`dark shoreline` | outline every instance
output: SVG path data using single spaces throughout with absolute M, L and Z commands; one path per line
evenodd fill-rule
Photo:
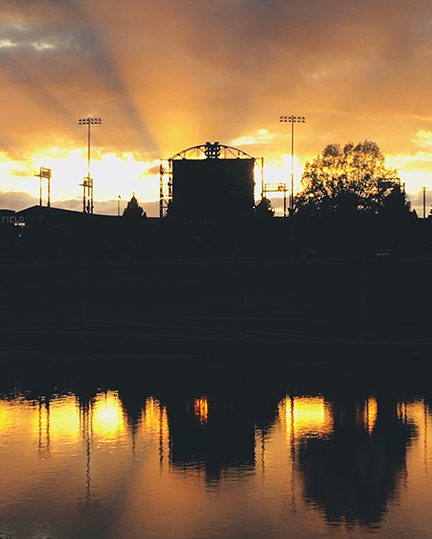
M 17 266 L 0 266 L 2 305 L 0 312 L 0 350 L 15 350 L 96 353 L 220 357 L 302 359 L 330 360 L 334 357 L 346 360 L 409 358 L 430 361 L 432 353 L 432 284 L 432 260 L 410 260 L 393 262 L 326 260 L 318 260 L 289 263 L 261 263 L 257 262 L 153 264 L 147 265 L 78 265 L 56 264 Z
M 349 362 L 362 360 L 371 361 L 397 360 L 422 361 L 428 362 L 432 360 L 432 343 L 422 342 L 391 341 L 311 340 L 255 338 L 245 333 L 243 337 L 218 337 L 120 332 L 54 331 L 44 331 L 2 330 L 0 334 L 0 351 L 13 351 L 102 354 L 138 355 L 143 356 L 208 357 L 212 358 L 223 357 L 247 359 L 282 359 L 298 361 L 314 360 L 319 361 L 344 360 Z

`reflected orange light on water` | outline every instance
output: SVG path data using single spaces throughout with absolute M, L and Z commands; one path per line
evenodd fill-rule
M 378 411 L 378 407 L 377 402 L 375 398 L 369 398 L 365 403 L 363 414 L 363 421 L 365 430 L 370 434 L 371 434 L 375 425 L 377 418 Z
M 40 444 L 42 436 L 46 443 L 46 438 L 51 442 L 72 442 L 79 438 L 79 409 L 76 403 L 75 397 L 67 396 L 60 399 L 53 399 L 53 401 L 37 403 L 32 405 L 30 418 L 26 417 L 25 422 L 29 424 L 31 437 L 35 439 L 39 439 Z M 4 409 L 3 404 L 0 407 L 0 433 L 2 428 L 7 426 L 11 419 L 16 426 L 19 419 L 12 414 L 18 408 L 10 406 L 10 410 Z M 5 413 L 11 416 L 4 422 L 3 418 Z M 21 412 L 30 406 L 18 407 Z
M 330 405 L 326 403 L 323 397 L 298 397 L 292 398 L 286 397 L 279 405 L 279 418 L 285 429 L 287 438 L 291 438 L 292 435 L 297 436 L 311 435 L 320 436 L 325 436 L 331 434 L 333 430 L 333 420 Z
M 51 441 L 62 440 L 70 442 L 76 441 L 79 437 L 79 426 L 80 422 L 79 417 L 79 407 L 74 396 L 68 396 L 51 402 L 49 408 L 49 418 L 47 408 L 42 405 L 41 412 L 45 415 L 45 419 L 49 424 L 50 435 Z
M 14 408 L 7 402 L 0 401 L 0 435 L 6 434 L 10 430 L 14 424 L 14 418 L 13 416 Z
M 147 435 L 158 438 L 162 435 L 164 439 L 168 437 L 169 432 L 167 410 L 166 412 L 166 407 L 162 406 L 159 401 L 153 398 L 147 398 L 144 406 L 142 423 L 143 427 L 143 433 L 144 437 Z
M 22 429 L 27 426 L 29 438 L 38 441 L 38 446 L 55 448 L 55 443 L 72 444 L 79 441 L 83 435 L 83 427 L 87 436 L 98 438 L 99 442 L 111 442 L 122 438 L 126 433 L 126 420 L 122 404 L 117 393 L 113 391 L 97 395 L 90 406 L 84 410 L 80 410 L 79 404 L 75 396 L 67 396 L 53 399 L 47 402 L 24 403 L 17 406 L 17 402 L 11 403 L 0 401 L 0 435 L 6 435 L 14 429 Z M 144 405 L 141 425 L 143 436 L 150 436 L 157 439 L 168 439 L 169 433 L 168 417 L 166 407 L 161 405 L 156 399 L 148 398 Z
M 195 416 L 199 419 L 200 423 L 205 424 L 207 423 L 208 417 L 208 401 L 206 396 L 194 400 L 194 410 Z
M 29 418 L 37 417 L 37 408 L 35 408 L 33 404 L 17 399 L 11 402 L 5 401 L 0 401 L 0 435 L 8 435 L 14 430 L 21 430 L 25 429 L 26 435 L 30 434 L 31 437 L 33 431 L 29 422 Z
M 109 391 L 105 394 L 101 394 L 97 395 L 92 408 L 92 428 L 94 435 L 102 438 L 106 441 L 111 441 L 116 439 L 125 432 L 125 423 L 123 409 L 119 398 L 116 392 Z

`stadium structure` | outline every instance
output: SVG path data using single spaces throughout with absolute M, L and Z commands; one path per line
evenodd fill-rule
M 205 144 L 188 148 L 176 154 L 167 160 L 162 160 L 160 166 L 160 217 L 170 215 L 193 221 L 212 221 L 252 213 L 254 206 L 255 170 L 258 166 L 261 170 L 261 178 L 263 186 L 263 158 L 254 158 L 242 150 L 215 142 L 215 143 L 206 142 Z

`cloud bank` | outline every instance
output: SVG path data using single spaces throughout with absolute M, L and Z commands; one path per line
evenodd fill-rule
M 0 209 L 4 209 L 18 211 L 34 206 L 39 205 L 39 199 L 31 196 L 24 192 L 4 192 L 0 191 Z M 94 207 L 94 213 L 104 215 L 118 215 L 120 209 L 121 216 L 129 201 L 123 199 L 117 200 L 114 199 L 100 202 L 95 200 Z M 51 207 L 60 209 L 64 209 L 81 212 L 83 203 L 81 198 L 77 198 L 61 201 L 57 200 L 51 203 Z M 139 200 L 139 203 L 149 217 L 159 217 L 159 202 L 144 202 Z M 43 199 L 43 205 L 46 206 L 46 199 Z

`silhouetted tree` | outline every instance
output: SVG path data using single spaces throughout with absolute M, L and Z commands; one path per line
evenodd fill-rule
M 259 218 L 264 218 L 262 219 L 270 218 L 274 217 L 274 209 L 271 204 L 270 200 L 264 197 L 260 201 L 256 206 L 255 209 L 255 215 Z
M 390 195 L 399 193 L 399 197 L 393 195 L 392 202 L 399 202 L 402 208 L 406 206 L 405 194 L 400 192 L 400 181 L 396 170 L 389 168 L 385 165 L 385 157 L 376 143 L 368 140 L 354 145 L 351 141 L 342 148 L 339 144 L 329 144 L 324 149 L 313 161 L 306 163 L 301 182 L 302 189 L 295 201 L 295 212 L 310 215 L 325 215 L 338 214 L 347 215 L 359 212 L 369 214 L 379 213 L 380 208 L 386 205 L 386 200 Z
M 133 218 L 142 217 L 146 218 L 147 216 L 142 207 L 139 204 L 134 194 L 131 199 L 128 203 L 123 213 L 123 216 Z
M 399 184 L 394 186 L 390 193 L 386 196 L 382 203 L 381 213 L 387 217 L 397 219 L 406 215 L 410 213 L 412 217 L 417 217 L 416 213 L 411 211 L 411 203 L 407 198 L 404 190 L 402 190 Z

